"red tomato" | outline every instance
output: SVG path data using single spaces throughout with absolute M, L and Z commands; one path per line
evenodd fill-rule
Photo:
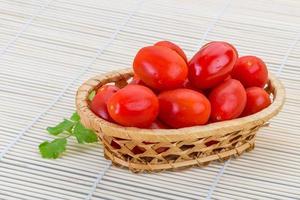
M 251 87 L 246 89 L 247 98 L 247 102 L 244 110 L 242 114 L 242 116 L 245 116 L 253 114 L 258 112 L 267 107 L 271 104 L 271 101 L 268 93 L 263 89 L 259 87 Z
M 210 42 L 200 49 L 194 56 L 190 61 L 188 65 L 189 67 L 189 72 L 188 76 L 191 83 L 200 89 L 206 89 L 211 88 L 217 85 L 223 81 L 227 77 L 231 71 L 238 57 L 237 51 L 232 45 L 225 42 Z
M 177 89 L 163 92 L 158 96 L 160 107 L 159 118 L 168 125 L 174 128 L 178 128 L 204 124 L 208 121 L 211 109 L 210 103 L 206 97 L 200 93 L 189 89 Z
M 187 78 L 183 84 L 183 87 L 189 89 L 198 91 L 200 90 L 193 85 L 191 83 Z
M 209 98 L 211 105 L 212 110 L 211 113 L 211 117 L 212 121 L 221 121 L 233 119 L 238 117 L 242 112 L 245 107 L 247 98 L 245 90 L 242 84 L 238 81 L 234 79 L 230 79 L 226 81 L 225 81 L 211 91 Z
M 129 83 L 130 84 L 136 84 L 141 85 L 145 85 L 139 77 L 135 74 L 134 75 L 132 79 Z
M 148 46 L 150 47 L 145 47 L 140 50 L 137 54 L 134 60 L 133 66 L 135 74 L 137 74 L 145 84 L 155 89 L 162 90 L 174 89 L 180 87 L 183 83 L 187 77 L 188 70 L 187 65 L 183 59 L 174 51 L 166 47 L 158 46 Z
M 167 47 L 173 50 L 177 53 L 183 58 L 186 63 L 187 63 L 187 59 L 186 55 L 182 49 L 177 45 L 169 41 L 160 41 L 155 44 L 153 45 L 156 46 L 162 46 Z
M 124 126 L 130 126 L 143 128 L 145 127 L 149 127 L 156 118 L 158 114 L 159 107 L 158 100 L 156 96 L 149 88 L 139 85 L 128 85 L 118 91 L 114 94 L 112 96 L 108 101 L 107 106 L 108 111 L 111 117 L 118 123 Z
M 119 90 L 119 88 L 115 86 L 111 85 L 104 85 L 98 90 L 90 105 L 91 110 L 98 116 L 108 121 L 113 121 L 109 114 L 107 110 L 107 103 L 109 99 L 113 94 Z
M 260 58 L 253 56 L 243 56 L 238 59 L 233 69 L 231 76 L 235 79 L 239 80 L 244 86 L 246 88 L 250 87 L 254 87 L 254 86 L 263 88 L 267 82 L 268 80 L 268 72 L 267 68 L 265 64 Z
M 141 85 L 147 87 L 149 87 L 135 74 L 132 79 L 128 84 L 133 85 L 131 84 L 136 85 Z M 159 93 L 159 91 L 151 88 L 154 93 L 157 94 Z
M 164 124 L 161 122 L 157 120 L 155 121 L 150 125 L 149 129 L 167 129 L 168 127 Z
M 231 75 L 229 75 L 223 80 L 225 81 L 231 79 L 232 79 Z

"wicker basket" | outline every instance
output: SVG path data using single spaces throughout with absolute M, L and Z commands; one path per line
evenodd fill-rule
M 78 90 L 76 98 L 76 106 L 83 124 L 87 127 L 96 131 L 103 143 L 105 148 L 105 156 L 111 160 L 114 164 L 126 167 L 133 171 L 154 171 L 168 169 L 179 169 L 194 165 L 203 166 L 214 160 L 219 160 L 223 161 L 227 159 L 231 156 L 240 156 L 244 151 L 254 149 L 255 136 L 259 128 L 266 125 L 267 121 L 278 113 L 284 103 L 285 95 L 285 91 L 283 86 L 279 80 L 272 75 L 269 75 L 269 81 L 266 90 L 270 95 L 273 100 L 272 104 L 267 108 L 253 115 L 228 121 L 214 123 L 202 126 L 198 126 L 176 129 L 142 129 L 131 127 L 124 127 L 104 120 L 98 117 L 90 110 L 88 98 L 90 92 L 97 89 L 103 85 L 113 83 L 119 87 L 124 87 L 132 76 L 133 72 L 129 69 L 94 77 L 85 82 Z M 135 154 L 132 152 L 134 148 L 138 148 L 141 154 Z

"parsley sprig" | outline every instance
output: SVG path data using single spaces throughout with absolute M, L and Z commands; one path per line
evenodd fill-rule
M 39 145 L 39 149 L 40 153 L 43 158 L 54 159 L 58 158 L 62 153 L 66 151 L 67 141 L 68 137 L 74 136 L 80 144 L 97 142 L 98 138 L 94 131 L 90 129 L 85 128 L 80 121 L 80 116 L 75 112 L 71 117 L 70 119 L 65 119 L 54 127 L 48 127 L 47 129 L 48 133 L 52 135 L 58 137 L 52 141 L 51 142 L 47 141 L 44 142 Z

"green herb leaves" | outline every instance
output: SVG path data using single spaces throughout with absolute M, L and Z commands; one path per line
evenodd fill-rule
M 55 136 L 62 135 L 64 136 L 62 137 L 57 138 L 50 142 L 46 141 L 40 144 L 39 147 L 40 153 L 43 158 L 50 158 L 55 159 L 59 157 L 65 150 L 66 152 L 67 138 L 68 138 L 72 136 L 75 136 L 79 144 L 97 142 L 98 138 L 96 134 L 91 130 L 86 128 L 81 124 L 80 120 L 80 116 L 75 112 L 71 117 L 70 120 L 66 119 L 57 125 L 53 127 L 48 127 L 47 130 L 50 134 Z
M 80 121 L 80 117 L 76 111 L 75 114 L 74 112 L 70 119 L 75 122 L 79 122 Z
M 65 120 L 57 125 L 58 126 L 52 127 L 48 127 L 47 130 L 50 134 L 55 135 L 55 136 L 65 131 L 70 132 L 71 132 L 72 129 L 74 125 L 74 122 L 70 121 L 66 119 Z
M 92 143 L 98 141 L 98 139 L 94 132 L 92 130 L 88 129 L 85 128 L 81 123 L 77 123 L 74 128 L 74 132 L 73 130 L 74 135 L 77 139 L 78 143 Z
M 58 158 L 59 155 L 66 150 L 67 139 L 65 138 L 59 138 L 57 139 L 56 139 L 51 142 L 46 141 L 40 144 L 39 146 L 40 152 L 43 158 L 51 158 L 55 159 Z

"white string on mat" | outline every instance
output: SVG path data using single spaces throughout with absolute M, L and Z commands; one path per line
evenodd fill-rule
M 211 186 L 209 190 L 206 198 L 204 199 L 206 200 L 210 200 L 211 198 L 211 196 L 220 179 L 224 172 L 227 166 L 230 162 L 230 160 L 229 160 L 225 162 L 223 166 L 219 171 Z
M 52 0 L 47 0 L 41 5 L 40 6 L 37 12 L 30 17 L 23 26 L 20 31 L 16 34 L 14 38 L 13 38 L 8 42 L 6 46 L 3 47 L 0 51 L 0 59 L 5 53 L 19 38 L 28 28 L 37 17 L 48 7 Z
M 211 200 L 212 196 L 213 193 L 220 180 L 220 179 L 224 173 L 227 166 L 230 162 L 232 160 L 228 159 L 220 169 L 216 177 L 215 178 L 213 183 L 209 190 L 209 191 L 205 199 L 206 200 Z M 298 33 L 296 39 L 292 41 L 281 63 L 281 64 L 278 69 L 276 73 L 276 76 L 280 76 L 285 65 L 287 61 L 290 54 L 297 44 L 299 42 L 300 38 L 300 33 Z
M 103 178 L 106 173 L 110 168 L 112 164 L 111 161 L 108 161 L 107 165 L 105 166 L 103 170 L 101 170 L 99 174 L 97 176 L 95 182 L 94 182 L 92 187 L 85 199 L 86 200 L 90 200 L 94 193 L 97 187 L 97 186 Z
M 131 18 L 141 5 L 143 1 L 139 0 L 136 7 L 128 16 L 119 27 L 118 26 L 112 35 L 104 45 L 98 48 L 95 56 L 81 71 L 75 78 L 68 83 L 54 100 L 47 108 L 34 118 L 32 122 L 15 137 L 4 149 L 0 154 L 0 161 L 2 160 L 5 155 L 20 139 L 39 119 L 43 116 L 61 99 L 65 93 L 74 82 L 75 82 L 83 75 L 88 71 L 91 66 L 103 52 L 105 50 L 110 46 L 115 39 L 119 32 L 124 28 Z
M 290 45 L 288 50 L 284 57 L 282 62 L 280 66 L 279 67 L 278 71 L 276 73 L 277 76 L 280 76 L 285 65 L 287 61 L 290 54 L 297 44 L 299 42 L 300 38 L 300 31 L 297 35 L 296 39 L 292 41 L 291 45 Z
M 204 42 L 207 37 L 209 32 L 214 28 L 219 21 L 221 17 L 225 12 L 226 10 L 229 6 L 232 0 L 227 0 L 225 4 L 222 8 L 217 14 L 213 21 L 212 20 L 212 24 L 211 22 L 208 27 L 204 33 L 201 40 L 198 45 L 198 49 L 201 48 Z M 196 51 L 198 51 L 197 49 Z

